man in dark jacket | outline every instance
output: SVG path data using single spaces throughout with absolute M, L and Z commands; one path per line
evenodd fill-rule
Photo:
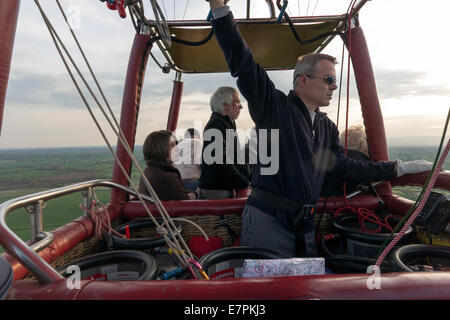
M 317 251 L 314 239 L 314 206 L 319 198 L 324 178 L 327 171 L 352 179 L 363 181 L 388 180 L 406 173 L 414 173 L 431 169 L 429 163 L 387 161 L 383 162 L 359 161 L 346 158 L 344 149 L 339 143 L 339 133 L 335 124 L 319 108 L 330 104 L 333 92 L 336 88 L 335 58 L 325 54 L 310 54 L 300 58 L 294 72 L 294 87 L 287 95 L 277 90 L 265 71 L 254 59 L 247 45 L 241 36 L 229 8 L 223 5 L 222 0 L 209 0 L 213 13 L 213 26 L 215 35 L 223 52 L 232 76 L 236 77 L 239 90 L 248 102 L 249 111 L 257 129 L 278 130 L 279 170 L 274 174 L 268 175 L 263 172 L 264 166 L 259 163 L 254 167 L 252 179 L 253 189 L 243 213 L 241 244 L 274 250 L 287 257 L 302 256 L 317 256 Z M 270 150 L 272 142 L 268 140 L 267 144 Z M 258 136 L 258 145 L 262 137 Z
M 205 127 L 203 137 L 203 160 L 201 166 L 201 173 L 198 193 L 199 199 L 207 199 L 234 198 L 236 190 L 247 188 L 249 184 L 249 172 L 248 168 L 245 164 L 236 132 L 236 126 L 235 121 L 239 116 L 242 107 L 239 96 L 239 92 L 234 88 L 225 86 L 217 89 L 212 96 L 210 102 L 212 113 L 210 119 Z

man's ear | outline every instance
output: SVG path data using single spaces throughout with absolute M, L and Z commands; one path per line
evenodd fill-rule
M 308 77 L 305 75 L 300 75 L 298 79 L 297 85 L 303 88 L 307 85 L 306 84 Z

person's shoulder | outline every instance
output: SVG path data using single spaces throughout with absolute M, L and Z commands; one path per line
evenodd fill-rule
M 210 119 L 206 125 L 205 127 L 205 131 L 208 129 L 215 128 L 220 129 L 224 129 L 231 125 L 231 121 L 229 121 L 223 116 L 218 113 L 213 113 Z
M 367 155 L 362 152 L 361 151 L 352 149 L 348 149 L 347 152 L 347 156 L 352 159 L 366 161 L 371 159 L 367 156 Z
M 178 172 L 178 169 L 171 164 L 167 163 L 159 162 L 151 162 L 149 166 L 146 168 L 150 174 L 155 175 L 159 175 L 172 174 Z
M 327 113 L 321 111 L 317 111 L 316 113 L 320 120 L 325 124 L 333 130 L 338 134 L 339 134 L 339 131 L 337 126 L 333 120 L 328 117 Z

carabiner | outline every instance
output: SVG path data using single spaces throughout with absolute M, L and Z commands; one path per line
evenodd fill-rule
M 107 3 L 107 7 L 111 10 L 117 10 L 121 18 L 126 18 L 126 13 L 125 9 L 124 0 L 106 0 Z M 106 1 L 105 0 L 101 0 L 104 1 Z

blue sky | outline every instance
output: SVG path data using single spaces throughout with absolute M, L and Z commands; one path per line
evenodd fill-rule
M 411 0 L 371 0 L 361 11 L 359 19 L 369 47 L 388 139 L 393 144 L 399 141 L 412 144 L 438 143 L 450 102 L 448 46 L 444 38 L 450 6 L 446 0 L 435 0 L 430 2 Z M 75 88 L 65 70 L 34 2 L 25 0 L 21 5 L 0 143 L 0 149 L 11 148 L 86 146 L 98 146 L 105 145 Z M 120 113 L 121 99 L 129 52 L 135 34 L 130 19 L 121 19 L 116 12 L 107 9 L 104 2 L 87 0 L 60 0 L 63 7 L 77 25 L 76 33 L 93 67 L 111 106 L 118 117 Z M 136 143 L 141 144 L 148 133 L 165 127 L 175 73 L 163 74 L 150 58 L 147 69 L 139 118 Z M 209 98 L 217 86 L 228 85 L 235 86 L 235 80 L 227 72 L 213 75 L 183 75 L 184 93 L 180 115 L 179 128 L 193 127 L 195 120 L 205 125 L 210 115 Z M 300 15 L 320 14 L 339 14 L 345 12 L 350 1 L 330 0 L 313 1 L 306 1 L 289 1 L 290 15 Z M 204 19 L 208 12 L 208 5 L 202 0 L 191 0 L 186 10 L 187 0 L 159 0 L 160 5 L 169 18 L 181 19 L 186 11 L 185 19 Z M 44 8 L 60 34 L 87 75 L 87 69 L 82 63 L 58 11 L 54 1 L 41 1 Z M 362 123 L 361 115 L 353 78 L 351 78 L 350 125 Z M 270 72 L 272 79 L 279 89 L 288 92 L 291 85 L 292 71 Z M 245 105 L 237 122 L 238 127 L 244 131 L 254 126 Z M 336 56 L 340 62 L 342 43 L 336 38 L 324 52 Z M 261 16 L 267 16 L 267 7 L 259 1 L 253 0 L 252 13 Z M 242 16 L 244 1 L 231 0 L 231 8 L 237 17 Z M 323 110 L 336 122 L 337 91 L 331 105 Z M 112 144 L 117 142 L 104 120 L 100 120 Z M 342 110 L 338 128 L 342 130 L 344 122 Z M 146 11 L 150 12 L 148 1 L 143 1 L 147 6 Z M 155 54 L 162 60 L 161 55 L 154 49 Z M 94 103 L 90 100 L 92 108 L 97 109 Z

